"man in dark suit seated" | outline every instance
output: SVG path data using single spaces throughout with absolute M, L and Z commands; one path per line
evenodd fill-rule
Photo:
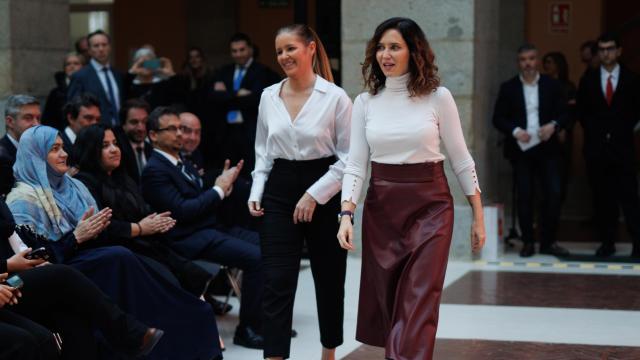
M 258 333 L 261 329 L 262 280 L 261 259 L 258 234 L 238 227 L 226 228 L 218 223 L 216 213 L 224 198 L 230 195 L 233 183 L 236 179 L 243 165 L 241 160 L 237 166 L 229 168 L 228 161 L 221 175 L 216 178 L 214 187 L 205 187 L 201 177 L 195 168 L 179 159 L 183 141 L 182 129 L 178 113 L 170 107 L 158 107 L 150 113 L 147 125 L 149 137 L 155 149 L 143 171 L 141 184 L 145 200 L 158 212 L 170 211 L 178 224 L 167 234 L 172 240 L 171 247 L 180 254 L 190 259 L 202 259 L 242 269 L 243 273 L 240 319 L 234 338 L 234 343 L 251 348 L 263 348 L 263 337 Z
M 0 195 L 4 196 L 10 191 L 14 184 L 13 166 L 15 162 L 18 142 L 23 132 L 29 128 L 40 124 L 41 113 L 39 101 L 34 97 L 27 95 L 18 95 L 11 95 L 6 101 L 5 110 L 5 126 L 6 132 L 5 136 L 0 139 Z
M 245 160 L 245 168 L 242 174 L 249 178 L 254 166 L 254 146 L 259 102 L 263 89 L 279 81 L 281 77 L 269 68 L 254 59 L 254 47 L 249 37 L 245 34 L 237 33 L 230 40 L 230 53 L 234 63 L 223 66 L 214 74 L 214 87 L 212 97 L 214 104 L 213 108 L 217 111 L 216 117 L 217 125 L 215 129 L 209 124 L 205 123 L 207 139 L 211 139 L 210 132 L 214 131 L 222 149 L 224 158 L 228 158 L 234 163 L 241 159 Z M 210 156 L 210 152 L 205 151 L 205 156 Z
M 578 117 L 584 130 L 584 156 L 586 161 L 588 178 L 592 189 L 596 222 L 601 243 L 596 253 L 597 256 L 606 257 L 614 254 L 618 228 L 619 208 L 621 207 L 628 230 L 633 240 L 632 256 L 640 259 L 640 201 L 638 195 L 637 166 L 634 139 L 634 129 L 640 117 L 640 81 L 637 76 L 618 62 L 622 49 L 618 38 L 612 34 L 603 34 L 598 40 L 598 53 L 601 63 L 600 67 L 586 73 L 582 77 L 577 95 Z
M 121 149 L 122 157 L 122 163 L 127 172 L 127 174 L 139 184 L 142 171 L 153 151 L 152 145 L 146 141 L 148 115 L 150 111 L 150 107 L 148 103 L 143 100 L 137 99 L 130 99 L 125 102 L 120 112 L 120 121 L 122 126 L 114 129 L 116 137 Z
M 99 100 L 102 117 L 102 122 L 114 127 L 118 124 L 118 112 L 121 106 L 121 101 L 125 98 L 124 93 L 124 76 L 119 72 L 112 68 L 110 64 L 111 47 L 109 35 L 100 29 L 89 34 L 87 37 L 91 59 L 87 65 L 72 75 L 68 90 L 67 98 L 71 99 L 80 94 L 85 93 L 91 93 Z
M 523 247 L 519 256 L 530 257 L 535 253 L 533 224 L 534 212 L 534 179 L 539 178 L 542 184 L 542 197 L 543 203 L 539 213 L 540 222 L 540 253 L 566 257 L 570 252 L 556 244 L 556 233 L 561 207 L 561 181 L 558 163 L 561 152 L 557 137 L 557 129 L 565 126 L 567 119 L 567 102 L 557 81 L 538 72 L 538 51 L 533 45 L 527 44 L 519 48 L 517 57 L 520 74 L 502 84 L 495 106 L 493 121 L 494 126 L 505 135 L 505 142 L 507 157 L 513 160 L 516 180 L 517 202 L 520 229 L 522 233 Z
M 100 104 L 96 97 L 89 93 L 85 93 L 76 96 L 69 101 L 64 107 L 63 112 L 68 124 L 60 134 L 63 141 L 63 147 L 66 153 L 71 155 L 73 146 L 77 137 L 81 130 L 89 126 L 100 122 L 101 117 Z

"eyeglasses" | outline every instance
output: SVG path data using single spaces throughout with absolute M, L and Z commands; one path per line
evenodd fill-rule
M 598 47 L 598 51 L 602 53 L 608 52 L 612 52 L 616 50 L 617 50 L 617 46 L 609 46 L 607 47 Z
M 167 131 L 171 133 L 176 133 L 179 131 L 183 132 L 182 131 L 182 129 L 173 125 L 172 125 L 165 128 L 160 128 L 154 131 L 158 132 Z

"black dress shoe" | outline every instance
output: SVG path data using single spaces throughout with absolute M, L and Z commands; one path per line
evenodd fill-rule
M 217 300 L 213 295 L 207 294 L 204 297 L 205 301 L 210 304 L 215 314 L 219 316 L 227 314 L 232 308 L 232 304 L 226 304 L 223 302 Z
M 524 243 L 522 248 L 520 252 L 520 257 L 530 257 L 534 255 L 535 253 L 535 248 L 533 243 L 531 243 L 527 242 L 529 243 Z
M 163 335 L 164 334 L 163 330 L 158 329 L 154 328 L 148 328 L 143 338 L 142 344 L 137 354 L 137 357 L 148 355 L 153 349 L 157 344 Z
M 540 253 L 543 254 L 551 255 L 559 257 L 565 257 L 570 255 L 569 251 L 566 249 L 560 246 L 556 243 L 553 243 L 553 244 L 546 246 L 540 248 Z
M 602 244 L 597 250 L 595 254 L 595 256 L 600 257 L 608 257 L 616 253 L 616 249 L 614 244 Z
M 251 327 L 247 326 L 241 327 L 239 325 L 236 329 L 234 337 L 233 342 L 237 345 L 253 349 L 264 349 L 264 340 L 263 336 L 254 331 Z

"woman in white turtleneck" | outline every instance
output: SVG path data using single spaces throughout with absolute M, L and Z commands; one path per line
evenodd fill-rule
M 363 242 L 362 273 L 356 339 L 362 342 L 386 348 L 385 358 L 397 360 L 432 359 L 440 301 L 453 227 L 453 202 L 443 168 L 443 145 L 455 174 L 473 210 L 471 233 L 472 250 L 477 251 L 484 245 L 485 237 L 482 208 L 474 162 L 466 146 L 455 102 L 450 92 L 439 84 L 433 53 L 423 32 L 414 21 L 406 18 L 391 18 L 380 24 L 368 44 L 363 69 L 368 92 L 357 96 L 353 106 L 350 150 L 344 174 L 338 240 L 343 249 L 353 250 L 353 212 L 359 199 L 368 165 L 371 161 L 371 180 L 365 201 L 362 238 Z

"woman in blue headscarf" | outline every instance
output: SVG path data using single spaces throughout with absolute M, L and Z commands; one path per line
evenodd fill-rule
M 121 307 L 148 325 L 163 329 L 166 334 L 150 355 L 150 359 L 212 359 L 220 356 L 217 330 L 213 313 L 210 306 L 168 281 L 126 248 L 118 246 L 101 246 L 101 233 L 109 223 L 112 211 L 108 208 L 95 212 L 96 202 L 83 184 L 67 175 L 67 156 L 62 147 L 62 142 L 57 130 L 47 126 L 37 126 L 24 131 L 19 142 L 14 169 L 16 184 L 7 197 L 7 203 L 17 223 L 30 226 L 36 235 L 31 240 L 23 239 L 32 247 L 45 245 L 52 255 L 53 261 L 70 265 L 84 273 Z

